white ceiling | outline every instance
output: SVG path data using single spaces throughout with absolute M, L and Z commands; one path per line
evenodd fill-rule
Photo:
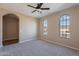
M 29 5 L 37 6 L 37 4 L 35 3 L 15 3 L 17 4 L 13 3 L 3 3 L 1 4 L 0 2 L 0 7 L 6 9 L 7 9 L 21 13 L 27 15 L 39 18 L 45 16 L 46 16 L 52 13 L 66 9 L 76 5 L 78 5 L 78 3 L 44 3 L 42 6 L 42 7 L 46 8 L 44 7 L 49 7 L 51 9 L 49 10 L 42 10 L 42 13 L 41 14 L 37 12 L 33 13 L 31 12 L 36 9 L 26 6 Z

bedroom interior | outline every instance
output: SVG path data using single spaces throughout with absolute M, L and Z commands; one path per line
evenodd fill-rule
M 78 37 L 79 33 L 79 26 L 78 28 L 79 22 L 78 24 L 79 20 L 79 3 L 0 3 L 0 56 L 79 56 L 79 35 Z

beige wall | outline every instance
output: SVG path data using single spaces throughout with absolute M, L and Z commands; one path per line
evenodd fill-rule
M 42 29 L 43 29 L 42 25 L 42 21 L 45 19 L 49 20 L 48 21 L 48 34 L 47 39 L 44 40 L 47 40 L 53 42 L 53 41 L 64 44 L 65 45 L 75 48 L 79 49 L 79 6 L 76 6 L 65 10 L 63 10 L 59 12 L 54 13 L 48 16 L 44 17 L 40 20 L 40 39 L 44 39 L 44 35 L 43 37 L 42 31 L 43 33 Z M 67 14 L 70 15 L 71 19 L 70 18 L 71 24 L 70 28 L 72 29 L 70 29 L 71 35 L 70 33 L 71 38 L 69 39 L 64 39 L 59 37 L 59 20 L 60 16 L 65 15 L 63 14 Z
M 28 16 L 15 12 L 9 10 L 1 9 L 0 10 L 0 45 L 2 45 L 2 16 L 6 14 L 10 13 L 14 14 L 19 17 L 19 34 L 20 42 L 22 42 L 27 41 L 32 39 L 36 39 L 37 35 L 37 22 L 38 20 L 36 18 Z
M 39 40 L 40 36 L 40 19 L 38 19 L 37 22 L 37 37 Z

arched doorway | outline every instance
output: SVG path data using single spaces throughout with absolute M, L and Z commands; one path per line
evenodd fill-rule
M 7 14 L 3 16 L 3 42 L 2 40 L 3 45 L 7 45 L 17 43 L 19 42 L 19 19 L 16 15 L 12 14 Z

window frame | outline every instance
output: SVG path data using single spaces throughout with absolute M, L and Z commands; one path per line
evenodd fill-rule
M 64 15 L 62 15 L 59 17 L 59 35 L 61 38 L 70 39 L 71 32 L 70 31 L 71 31 L 71 18 L 69 14 L 64 14 Z M 61 34 L 61 31 L 60 31 L 61 29 L 64 29 L 62 27 L 64 27 L 65 25 L 61 25 L 61 18 L 63 18 L 66 15 L 66 17 L 68 16 L 69 17 L 69 19 L 66 18 L 69 21 L 69 26 L 67 25 L 67 21 L 66 21 L 66 27 L 65 28 L 67 29 L 67 27 L 69 27 L 69 31 L 68 31 L 70 34 L 69 34 L 69 38 L 67 37 L 68 34 L 66 33 L 63 35 L 63 34 Z M 64 31 L 62 31 L 63 33 Z M 65 36 L 66 35 L 66 36 Z
M 43 29 L 43 35 L 46 36 L 48 35 L 48 19 L 44 19 L 42 23 Z M 47 21 L 47 27 L 45 28 L 44 25 L 44 21 L 46 20 Z M 47 34 L 44 34 L 44 29 L 45 29 L 47 30 Z

